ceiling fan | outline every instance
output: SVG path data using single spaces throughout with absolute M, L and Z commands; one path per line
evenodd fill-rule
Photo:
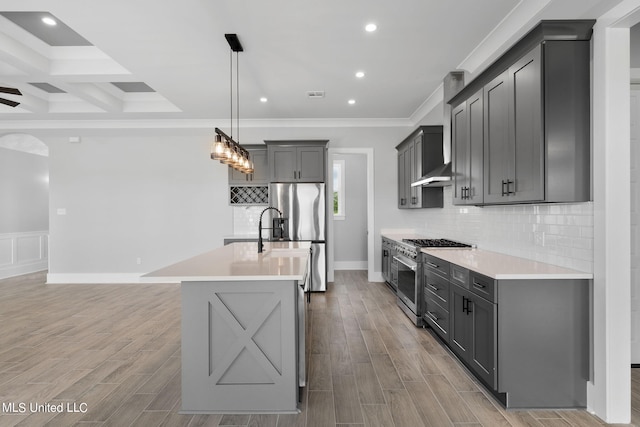
M 22 94 L 18 89 L 14 88 L 4 87 L 0 87 L 0 93 L 5 93 L 15 95 L 19 95 L 21 96 Z M 21 103 L 14 101 L 3 98 L 0 98 L 0 103 L 13 107 L 15 107 Z

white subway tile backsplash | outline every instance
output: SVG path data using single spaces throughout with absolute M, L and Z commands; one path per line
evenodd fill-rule
M 593 272 L 593 206 L 592 202 L 569 204 L 520 205 L 511 206 L 463 207 L 452 205 L 451 186 L 444 189 L 445 208 L 426 210 L 424 235 L 435 237 L 444 237 L 475 244 L 480 248 L 536 260 L 588 272 Z
M 265 206 L 249 206 L 237 207 L 232 207 L 233 211 L 233 235 L 246 235 L 257 236 L 258 232 L 258 226 L 260 214 L 263 210 Z

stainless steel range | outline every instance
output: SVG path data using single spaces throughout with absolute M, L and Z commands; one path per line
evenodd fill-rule
M 397 301 L 398 305 L 417 327 L 422 325 L 421 289 L 422 271 L 419 256 L 419 248 L 425 247 L 456 248 L 472 247 L 470 245 L 446 239 L 403 239 L 402 243 L 397 241 L 395 246 L 396 254 L 394 258 L 398 266 L 398 278 Z

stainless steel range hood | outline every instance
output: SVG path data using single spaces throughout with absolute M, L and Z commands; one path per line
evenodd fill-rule
M 413 187 L 423 186 L 430 187 L 442 187 L 451 185 L 452 172 L 451 163 L 452 162 L 448 162 L 431 171 L 427 174 L 421 177 L 410 185 Z

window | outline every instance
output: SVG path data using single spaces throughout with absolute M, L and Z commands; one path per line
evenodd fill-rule
M 333 216 L 335 220 L 345 220 L 345 160 L 333 160 Z

